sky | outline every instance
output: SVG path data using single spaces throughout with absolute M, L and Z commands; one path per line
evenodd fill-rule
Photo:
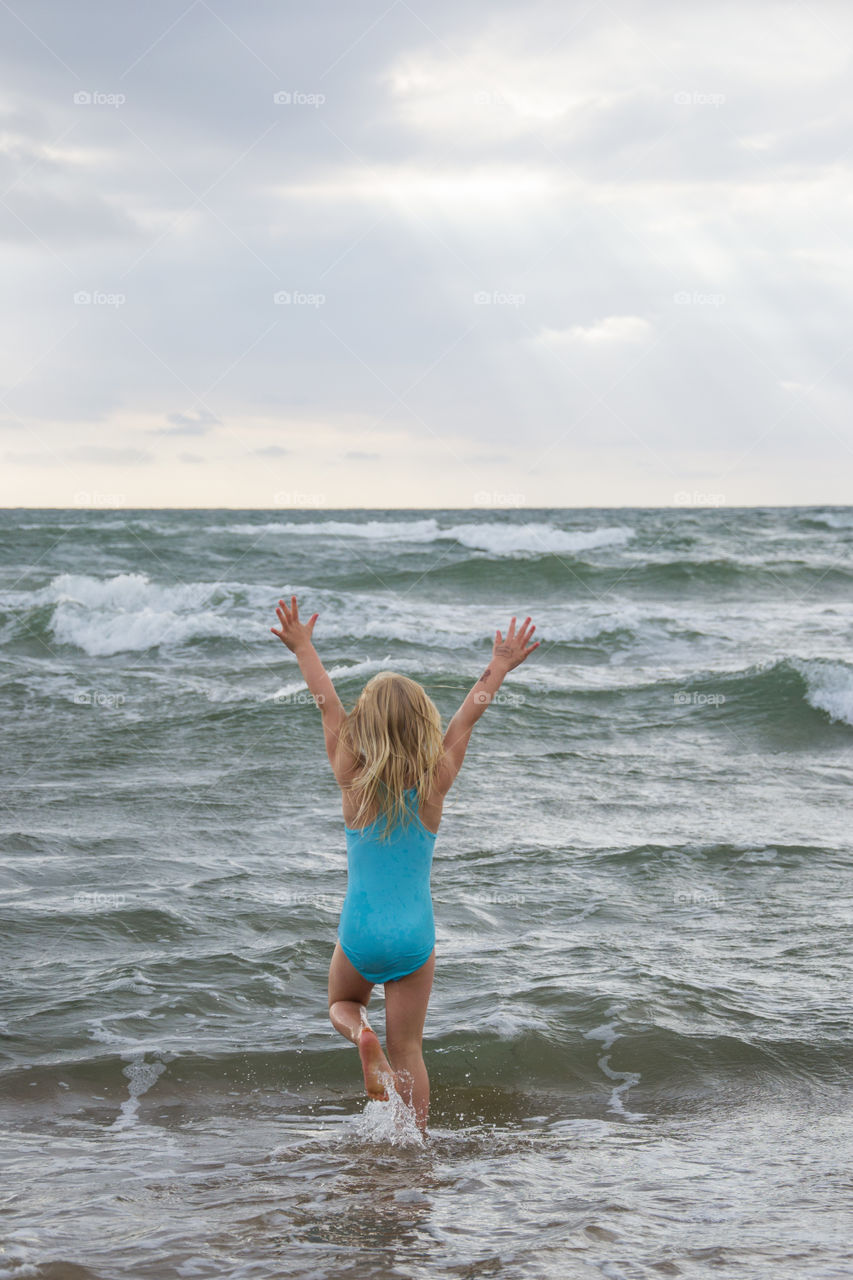
M 721 506 L 849 503 L 853 492 L 853 181 L 853 10 L 846 4 L 616 0 L 589 3 L 227 0 L 2 1 L 0 5 L 0 216 L 3 278 L 0 356 L 0 505 L 47 507 L 518 507 Z

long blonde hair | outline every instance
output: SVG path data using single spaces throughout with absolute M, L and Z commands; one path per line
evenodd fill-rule
M 360 801 L 353 826 L 359 828 L 374 804 L 378 809 L 377 816 L 386 819 L 379 836 L 381 840 L 389 839 L 391 827 L 400 822 L 406 827 L 413 814 L 405 802 L 404 791 L 410 787 L 417 787 L 418 801 L 423 802 L 429 793 L 444 754 L 443 735 L 440 713 L 421 685 L 408 677 L 389 671 L 379 671 L 366 683 L 353 709 L 347 716 L 340 733 L 340 739 L 356 758 L 359 772 L 350 785 Z

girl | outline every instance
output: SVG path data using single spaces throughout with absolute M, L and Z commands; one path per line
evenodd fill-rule
M 367 682 L 351 713 L 347 714 L 311 641 L 317 612 L 304 624 L 299 619 L 295 595 L 289 609 L 282 599 L 276 611 L 281 627 L 270 629 L 293 652 L 321 714 L 328 757 L 341 791 L 348 856 L 348 882 L 328 982 L 329 1017 L 335 1029 L 358 1046 L 368 1096 L 387 1100 L 389 1083 L 414 1111 L 420 1131 L 426 1137 L 430 1086 L 422 1055 L 422 1035 L 433 978 L 435 934 L 430 886 L 432 854 L 445 797 L 462 764 L 473 727 L 509 672 L 527 658 L 540 642 L 527 644 L 535 628 L 528 617 L 518 632 L 513 616 L 505 640 L 497 630 L 490 664 L 466 697 L 442 736 L 440 713 L 419 683 L 391 671 L 380 671 Z M 374 983 L 385 984 L 387 1059 L 365 1011 Z

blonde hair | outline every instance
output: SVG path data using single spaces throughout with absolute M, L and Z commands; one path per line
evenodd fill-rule
M 417 787 L 418 801 L 423 802 L 431 790 L 438 767 L 444 755 L 443 736 L 440 713 L 421 685 L 408 677 L 389 671 L 380 671 L 367 682 L 341 729 L 340 739 L 357 759 L 359 772 L 350 786 L 360 801 L 353 826 L 360 827 L 373 805 L 378 808 L 377 816 L 386 819 L 379 839 L 388 839 L 392 825 L 400 822 L 406 827 L 413 814 L 405 802 L 404 791 L 410 787 Z

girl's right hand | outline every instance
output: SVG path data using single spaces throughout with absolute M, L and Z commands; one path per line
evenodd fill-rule
M 493 661 L 505 665 L 507 670 L 511 670 L 525 660 L 541 642 L 537 641 L 526 647 L 535 627 L 528 616 L 517 633 L 515 629 L 516 617 L 512 616 L 506 638 L 502 638 L 501 630 L 497 630 L 493 650 Z
M 281 624 L 279 630 L 271 626 L 270 630 L 295 654 L 312 643 L 312 633 L 319 614 L 314 613 L 307 623 L 303 623 L 299 620 L 297 598 L 292 595 L 290 610 L 281 598 L 276 613 Z

